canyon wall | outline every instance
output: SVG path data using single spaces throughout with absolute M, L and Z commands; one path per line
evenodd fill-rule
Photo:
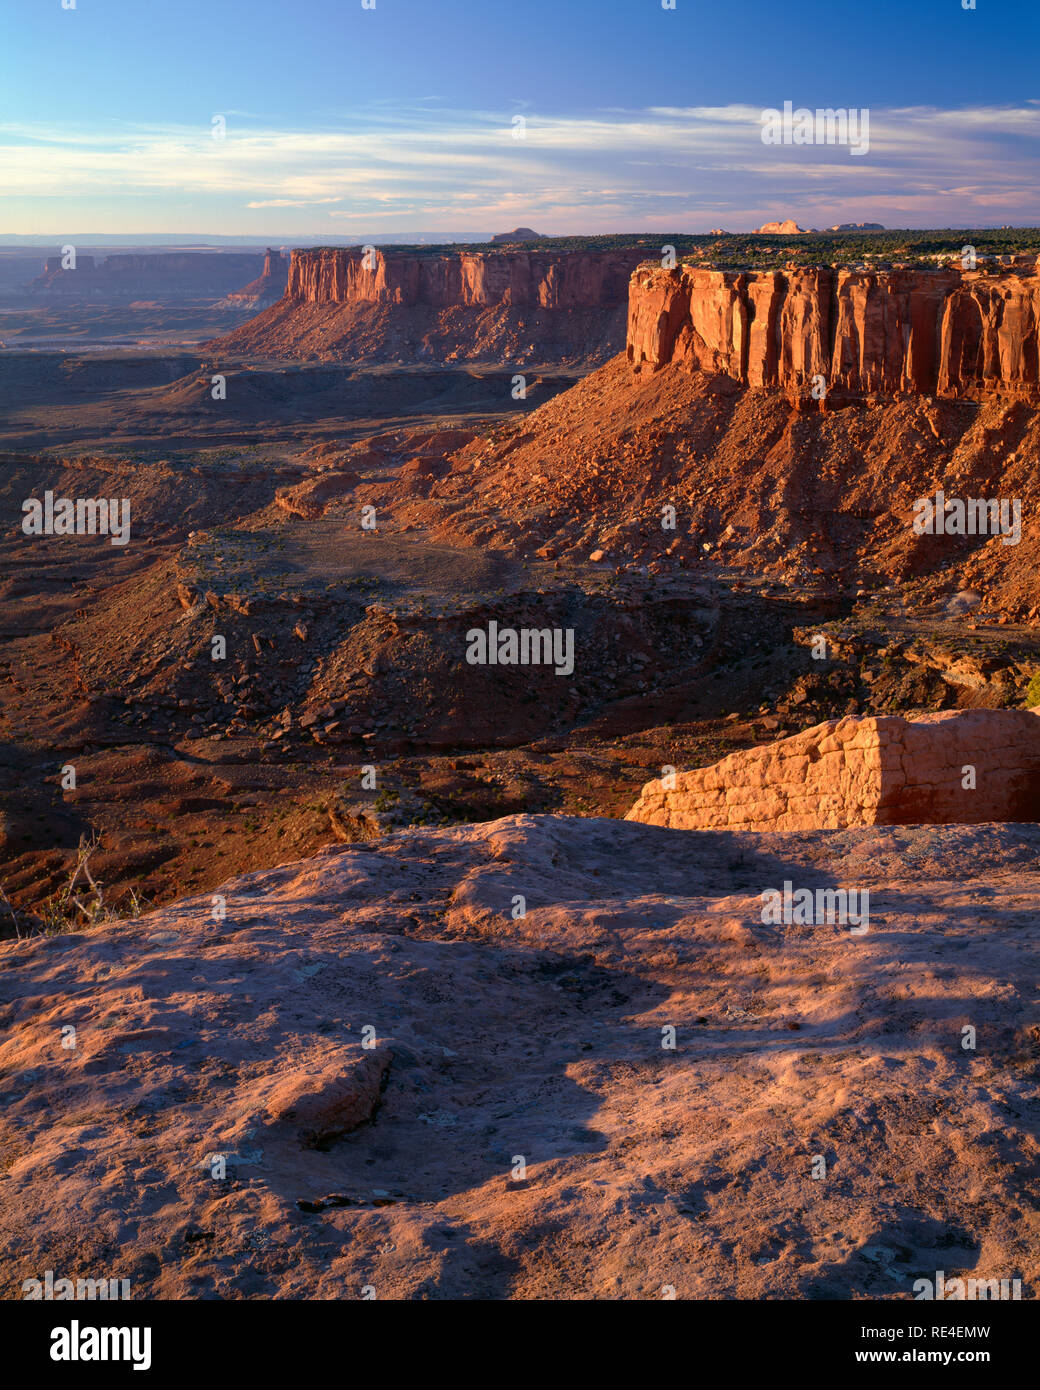
M 828 395 L 906 392 L 975 398 L 991 395 L 1040 396 L 1038 328 L 1040 324 L 1040 279 L 1033 265 L 997 275 L 951 269 L 862 271 L 814 267 L 771 272 L 729 272 L 685 267 L 672 271 L 644 265 L 631 278 L 626 352 L 633 367 L 656 369 L 672 361 L 727 375 L 752 386 L 776 387 L 808 398 L 814 375 L 825 377 Z
M 284 295 L 249 323 L 213 346 L 249 355 L 391 361 L 408 360 L 599 363 L 625 348 L 633 366 L 656 369 L 670 362 L 728 375 L 751 386 L 779 388 L 808 401 L 813 377 L 823 376 L 831 402 L 844 395 L 906 392 L 956 396 L 1039 395 L 1040 279 L 1033 264 L 995 275 L 951 269 L 863 271 L 813 267 L 767 272 L 729 272 L 683 267 L 669 272 L 644 263 L 645 250 L 597 251 L 462 249 L 450 252 L 368 252 L 357 248 L 303 248 L 292 251 Z

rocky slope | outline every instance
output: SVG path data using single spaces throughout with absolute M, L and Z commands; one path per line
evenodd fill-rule
M 678 832 L 617 821 L 520 816 L 474 827 L 408 832 L 226 882 L 219 897 L 194 897 L 135 921 L 0 947 L 5 1105 L 0 1116 L 0 1259 L 4 1296 L 17 1299 L 27 1278 L 127 1277 L 131 1297 L 461 1299 L 911 1298 L 918 1278 L 1021 1278 L 1023 1298 L 1035 1297 L 1038 1266 L 1037 1026 L 1028 952 L 1036 952 L 1039 830 L 1022 826 L 876 828 L 801 835 Z M 871 892 L 869 930 L 857 936 L 841 925 L 762 925 L 762 893 L 788 882 L 813 889 L 842 885 Z
M 623 347 L 629 278 L 645 251 L 573 252 L 525 250 L 461 251 L 450 255 L 379 252 L 367 256 L 362 248 L 293 250 L 284 298 L 246 325 L 209 346 L 228 356 L 329 357 L 357 360 L 499 361 L 508 364 L 602 362 Z
M 1029 402 L 986 399 L 980 403 L 915 396 L 850 401 L 843 410 L 808 410 L 779 391 L 748 388 L 725 375 L 696 371 L 680 360 L 637 373 L 619 356 L 511 427 L 502 427 L 458 451 L 447 466 L 422 477 L 401 475 L 372 498 L 403 520 L 438 527 L 445 536 L 506 544 L 525 554 L 596 561 L 619 571 L 725 568 L 732 576 L 829 589 L 905 585 L 900 602 L 937 613 L 962 590 L 977 611 L 960 615 L 965 626 L 984 614 L 1035 619 L 1040 613 L 1037 458 L 1040 454 L 1040 417 Z M 1005 545 L 1003 535 L 916 534 L 914 502 L 942 490 L 947 498 L 1019 499 L 1021 542 Z
M 789 643 L 792 627 L 836 616 L 835 606 L 714 592 L 695 577 L 631 578 L 616 587 L 594 566 L 559 575 L 549 562 L 514 562 L 499 549 L 428 535 L 380 504 L 378 532 L 361 531 L 356 508 L 397 472 L 424 486 L 472 431 L 397 431 L 348 449 L 317 446 L 288 463 L 281 454 L 156 462 L 134 458 L 3 456 L 0 497 L 8 553 L 0 616 L 0 885 L 25 923 L 68 884 L 80 836 L 102 839 L 91 863 L 110 904 L 126 909 L 130 892 L 159 903 L 330 841 L 329 796 L 393 805 L 395 816 L 440 823 L 554 808 L 621 815 L 661 764 L 689 765 L 759 740 L 751 728 L 716 725 L 739 689 L 742 708 L 759 707 L 766 668 L 718 677 L 717 665 L 781 648 L 782 689 L 812 661 Z M 470 624 L 572 628 L 576 670 L 565 679 L 548 670 L 474 667 L 465 661 Z M 128 497 L 133 539 L 122 551 L 103 537 L 26 536 L 20 526 L 22 500 L 48 489 L 57 497 Z M 378 763 L 379 787 L 362 790 L 357 768 Z M 78 776 L 75 789 L 61 787 L 58 771 L 72 759 Z M 0 935 L 14 931 L 7 909 L 0 909 Z M 213 661 L 213 637 L 226 642 L 225 659 Z M 414 790 L 422 803 L 405 817 Z
M 995 274 L 954 270 L 865 272 L 817 267 L 758 273 L 726 272 L 684 267 L 671 272 L 647 266 L 632 277 L 626 353 L 633 366 L 658 369 L 670 361 L 708 372 L 722 373 L 755 387 L 776 387 L 809 401 L 814 376 L 822 377 L 829 401 L 851 395 L 909 393 L 967 399 L 993 397 L 1039 400 L 1040 278 L 1032 266 Z

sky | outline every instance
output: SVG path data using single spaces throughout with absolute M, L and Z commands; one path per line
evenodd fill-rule
M 1040 223 L 1040 0 L 894 0 L 788 4 L 770 0 L 373 0 L 219 0 L 0 0 L 0 234 L 206 233 L 280 239 L 441 232 L 477 236 L 525 225 L 550 236 L 601 232 L 747 230 L 769 219 L 792 217 L 805 227 L 866 220 L 894 227 L 1030 225 Z M 763 112 L 785 104 L 867 112 L 868 149 L 823 143 L 763 143 Z

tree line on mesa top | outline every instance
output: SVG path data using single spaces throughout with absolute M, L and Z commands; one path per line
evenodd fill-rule
M 552 237 L 517 243 L 461 242 L 442 244 L 388 244 L 382 247 L 376 237 L 370 244 L 390 255 L 425 256 L 457 255 L 463 252 L 500 252 L 514 249 L 543 252 L 591 252 L 645 249 L 647 261 L 660 258 L 664 246 L 673 246 L 678 260 L 694 265 L 704 263 L 718 269 L 781 269 L 793 261 L 801 265 L 851 265 L 863 263 L 889 267 L 892 263 L 933 266 L 940 255 L 958 260 L 965 245 L 974 246 L 981 269 L 987 267 L 987 258 L 1032 253 L 1040 255 L 1040 228 L 962 228 L 783 234 L 750 232 L 714 234 L 642 233 Z

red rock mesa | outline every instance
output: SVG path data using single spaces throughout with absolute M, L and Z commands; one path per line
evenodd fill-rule
M 460 252 L 454 255 L 376 254 L 366 259 L 362 248 L 293 250 L 285 300 L 298 304 L 386 303 L 444 308 L 505 304 L 553 309 L 611 307 L 626 301 L 630 273 L 646 253 L 635 250 L 612 252 L 507 251 Z
M 616 251 L 462 250 L 452 253 L 368 252 L 360 247 L 293 250 L 284 297 L 249 323 L 213 344 L 223 352 L 276 357 L 335 357 L 356 360 L 492 361 L 518 365 L 528 361 L 601 363 L 623 349 L 630 275 L 646 254 L 646 247 Z

